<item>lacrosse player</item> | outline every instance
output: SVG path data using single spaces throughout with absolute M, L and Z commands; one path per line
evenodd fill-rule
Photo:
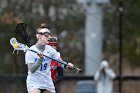
M 50 46 L 47 44 L 49 44 L 49 40 L 51 36 L 51 33 L 49 29 L 42 27 L 44 28 L 41 28 L 37 30 L 37 34 L 36 35 L 38 40 L 36 44 L 30 47 L 30 49 L 31 49 L 38 52 L 38 54 L 35 53 L 30 51 L 27 51 L 25 55 L 25 61 L 28 67 L 28 75 L 26 80 L 27 88 L 28 92 L 31 93 L 55 93 L 55 89 L 51 76 L 51 67 L 50 65 L 52 60 L 48 58 L 43 56 L 43 54 L 57 60 L 63 60 L 60 57 L 60 56 L 56 50 Z M 69 68 L 73 68 L 74 66 L 73 64 L 69 63 L 68 64 Z
M 58 93 L 57 89 L 57 85 L 55 84 L 58 84 L 63 78 L 63 68 L 60 63 L 59 63 L 54 60 L 52 60 L 51 63 L 51 76 L 53 80 L 53 82 L 55 86 L 56 93 Z M 49 41 L 49 45 L 55 49 L 56 50 L 57 50 L 58 42 L 57 43 L 57 38 L 55 37 L 51 37 Z M 59 51 L 58 54 L 60 55 Z
M 58 93 L 57 89 L 57 85 L 55 84 L 58 84 L 61 80 L 62 82 L 63 76 L 63 68 L 68 69 L 66 68 L 71 69 L 71 67 L 64 65 L 63 65 L 59 63 L 54 60 L 52 60 L 51 63 L 51 75 L 56 89 L 56 93 Z M 57 50 L 58 42 L 57 43 L 57 38 L 55 37 L 51 37 L 49 41 L 49 45 L 55 49 L 56 50 Z M 59 51 L 58 54 L 60 55 Z M 69 65 L 71 64 L 70 62 Z

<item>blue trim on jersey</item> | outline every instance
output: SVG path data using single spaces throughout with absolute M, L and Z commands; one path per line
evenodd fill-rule
M 34 58 L 34 61 L 35 63 L 38 62 L 39 58 Z M 50 59 L 46 57 L 44 57 L 43 61 L 46 61 Z

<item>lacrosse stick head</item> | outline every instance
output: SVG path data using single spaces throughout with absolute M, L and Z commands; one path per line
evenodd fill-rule
M 14 37 L 10 39 L 10 43 L 13 47 L 15 49 L 19 48 L 19 45 L 16 39 L 16 37 L 15 39 Z
M 18 24 L 17 24 L 15 32 L 17 35 L 24 34 L 26 30 L 27 26 L 28 25 L 24 23 L 20 23 Z
M 14 49 L 14 51 L 17 50 L 17 51 L 22 50 L 25 52 L 30 48 L 26 45 L 18 42 L 17 43 L 16 37 L 15 39 L 14 37 L 10 39 L 10 43 Z
M 27 29 L 27 24 L 23 23 L 19 23 L 18 25 L 17 23 L 16 30 L 15 31 L 16 35 L 20 36 L 25 43 L 31 45 L 30 42 L 30 38 L 28 34 L 27 35 L 26 27 Z
M 82 71 L 82 69 L 75 67 L 73 68 L 77 70 L 76 75 L 80 72 Z

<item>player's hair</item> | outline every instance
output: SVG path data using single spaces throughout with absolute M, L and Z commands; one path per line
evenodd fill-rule
M 48 27 L 46 23 L 42 23 L 40 27 L 41 28 L 47 28 Z
M 47 28 L 48 30 L 47 24 L 46 23 L 42 23 L 38 29 L 37 27 L 37 32 L 38 32 L 43 28 Z

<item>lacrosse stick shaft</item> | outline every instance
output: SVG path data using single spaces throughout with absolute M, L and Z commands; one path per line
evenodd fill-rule
M 45 55 L 43 55 L 43 56 L 56 61 L 62 64 L 66 65 L 68 64 L 59 60 L 57 60 Z M 37 53 L 39 52 L 32 50 L 28 50 L 33 52 L 35 53 Z
M 60 60 L 57 60 L 45 55 L 42 55 L 48 58 L 56 61 L 61 64 L 63 64 L 67 66 L 69 65 L 67 63 Z M 30 50 L 28 51 L 31 51 L 35 53 L 39 53 L 36 51 L 28 49 Z M 74 66 L 73 69 L 80 70 L 82 70 Z

